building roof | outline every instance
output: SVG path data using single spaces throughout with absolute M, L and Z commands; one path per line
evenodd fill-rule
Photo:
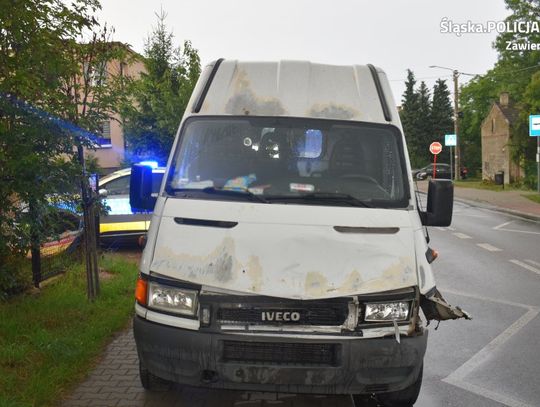
M 493 104 L 498 107 L 510 124 L 512 124 L 517 121 L 519 117 L 519 113 L 518 109 L 515 108 L 511 102 L 508 106 L 502 106 L 500 102 L 496 102 Z

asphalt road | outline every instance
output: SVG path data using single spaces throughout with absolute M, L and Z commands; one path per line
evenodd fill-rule
M 452 226 L 448 228 L 428 228 L 431 239 L 430 246 L 438 250 L 440 255 L 433 265 L 438 287 L 449 302 L 470 312 L 474 319 L 442 322 L 438 328 L 431 323 L 424 372 L 424 383 L 416 407 L 480 407 L 487 406 L 532 407 L 540 405 L 540 224 L 489 210 L 470 206 L 456 202 Z M 133 373 L 132 393 L 136 391 L 137 396 L 129 400 L 119 400 L 119 405 L 161 405 L 219 407 L 226 406 L 354 406 L 349 396 L 328 397 L 235 392 L 187 388 L 183 390 L 175 389 L 160 395 L 145 393 L 137 382 L 135 371 L 123 374 Z M 134 345 L 118 344 L 120 350 L 132 345 L 132 356 L 135 361 Z M 374 407 L 378 404 L 372 400 L 365 403 L 362 407 Z M 123 339 L 128 344 L 132 343 L 128 337 Z

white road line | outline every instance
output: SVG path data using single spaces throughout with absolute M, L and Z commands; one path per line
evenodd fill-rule
M 436 227 L 437 230 L 442 231 L 446 231 L 447 229 L 443 227 Z
M 475 294 L 468 293 L 445 288 L 443 292 L 454 295 L 473 299 L 481 301 L 492 302 L 516 307 L 520 307 L 529 310 L 538 310 L 540 313 L 540 307 L 532 305 L 521 303 L 500 299 L 496 299 Z
M 462 365 L 445 378 L 442 381 L 489 399 L 493 400 L 509 407 L 533 407 L 533 406 L 521 400 L 510 397 L 468 382 L 464 379 L 476 369 L 493 356 L 498 348 L 505 343 L 514 335 L 535 318 L 540 312 L 540 308 L 538 307 L 503 300 L 499 300 L 480 296 L 453 291 L 445 290 L 447 292 L 460 296 L 468 297 L 481 300 L 495 302 L 524 308 L 528 311 L 511 325 Z
M 502 251 L 502 249 L 500 249 L 491 245 L 488 243 L 479 243 L 476 245 L 488 251 L 493 252 Z
M 520 233 L 531 234 L 540 235 L 540 232 L 530 231 L 517 230 L 511 229 L 498 229 L 498 230 L 506 232 L 513 232 Z
M 497 230 L 512 223 L 514 221 L 510 221 L 506 222 L 497 226 L 493 227 L 494 230 Z
M 451 231 L 455 231 L 456 229 L 452 227 L 447 227 L 447 229 Z
M 512 259 L 508 261 L 510 262 L 535 273 L 540 275 L 540 269 L 538 269 L 528 264 L 515 259 Z
M 528 259 L 524 259 L 525 261 L 526 262 L 533 265 L 540 267 L 540 263 L 533 260 Z
M 534 406 L 523 401 L 515 399 L 510 397 L 476 385 L 460 380 L 449 379 L 445 378 L 442 381 L 460 388 L 469 392 L 497 402 L 503 405 L 510 407 L 534 407 Z
M 457 212 L 460 216 L 472 217 L 479 218 L 486 218 L 489 216 L 485 215 L 468 214 Z M 456 213 L 455 211 L 454 213 Z
M 454 232 L 456 233 L 453 233 L 453 235 L 461 239 L 471 239 L 471 237 L 463 233 L 458 232 Z

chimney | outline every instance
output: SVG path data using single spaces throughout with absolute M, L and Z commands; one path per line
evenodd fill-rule
M 500 95 L 500 105 L 503 107 L 508 107 L 509 103 L 509 93 L 507 92 L 501 92 Z

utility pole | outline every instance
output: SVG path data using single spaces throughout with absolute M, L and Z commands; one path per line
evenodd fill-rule
M 460 150 L 459 143 L 460 145 L 459 124 L 459 87 L 458 83 L 459 73 L 457 70 L 453 70 L 454 94 L 454 132 L 456 136 L 455 155 L 454 159 L 455 169 L 454 174 L 455 180 L 459 180 L 461 172 L 460 169 Z
M 452 76 L 454 84 L 454 131 L 456 135 L 455 156 L 454 155 L 455 160 L 454 163 L 455 167 L 454 176 L 458 181 L 461 173 L 460 169 L 461 165 L 460 140 L 459 129 L 459 86 L 458 79 L 460 75 L 476 76 L 476 75 L 468 73 L 461 72 L 456 69 L 440 66 L 432 65 L 428 68 L 436 68 L 448 70 L 452 71 Z

